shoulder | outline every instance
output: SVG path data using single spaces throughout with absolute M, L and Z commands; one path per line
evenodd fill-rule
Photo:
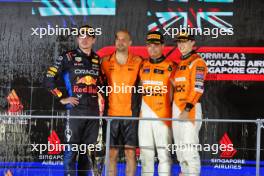
M 70 61 L 75 57 L 77 56 L 77 50 L 75 49 L 73 50 L 69 50 L 62 53 L 58 58 L 60 60 L 64 60 L 62 59 L 69 61 Z
M 108 61 L 110 61 L 111 55 L 106 55 L 108 56 L 105 56 L 101 58 L 103 64 L 104 63 Z
M 196 53 L 191 57 L 194 57 L 193 61 L 191 62 L 190 67 L 197 66 L 207 67 L 206 66 L 206 61 L 197 53 Z
M 145 65 L 143 66 L 147 65 L 150 65 L 149 59 L 147 58 L 142 58 L 141 66 Z
M 94 58 L 99 60 L 100 58 L 100 57 L 96 52 L 92 51 L 93 57 Z
M 167 59 L 165 60 L 166 64 L 166 65 L 168 69 L 168 71 L 174 71 L 176 69 L 177 65 L 177 63 L 173 61 Z
M 137 63 L 141 63 L 143 60 L 140 56 L 134 55 L 132 57 L 133 61 Z

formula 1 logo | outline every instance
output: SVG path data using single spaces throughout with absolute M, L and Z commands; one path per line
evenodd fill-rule
M 168 4 L 168 8 L 166 12 L 157 10 L 153 12 L 148 11 L 148 16 L 156 20 L 148 25 L 148 31 L 154 31 L 169 28 L 176 25 L 177 26 L 182 25 L 180 26 L 194 28 L 194 27 L 199 28 L 203 28 L 202 22 L 207 22 L 207 24 L 210 24 L 215 27 L 223 29 L 225 31 L 230 32 L 230 28 L 233 26 L 224 19 L 227 17 L 233 17 L 233 11 L 225 11 L 225 9 L 220 9 L 219 6 L 223 7 L 228 6 L 232 7 L 234 0 L 176 0 L 171 0 Z M 155 0 L 154 3 L 166 3 L 162 0 Z M 177 9 L 174 8 L 177 7 Z
M 221 152 L 220 157 L 223 158 L 232 158 L 237 152 L 237 150 L 233 147 L 233 143 L 232 142 L 227 134 L 228 133 L 225 133 L 219 142 L 221 144 L 219 145 L 224 144 L 226 147 L 226 149 Z M 228 148 L 230 149 L 227 149 Z

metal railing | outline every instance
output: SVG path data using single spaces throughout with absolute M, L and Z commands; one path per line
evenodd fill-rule
M 109 157 L 110 145 L 110 128 L 112 120 L 132 120 L 163 121 L 189 121 L 187 120 L 182 120 L 174 118 L 152 118 L 154 117 L 149 118 L 125 117 L 111 117 L 103 116 L 105 117 L 93 116 L 70 116 L 71 117 L 70 118 L 81 119 L 103 119 L 107 121 L 106 139 L 106 143 L 105 164 L 105 170 L 104 168 L 105 175 L 108 175 L 109 171 L 109 167 L 110 161 Z M 256 176 L 260 176 L 260 156 L 261 146 L 260 148 L 261 142 L 261 129 L 264 128 L 264 119 L 249 120 L 239 119 L 211 119 L 206 118 L 202 119 L 196 119 L 195 121 L 202 122 L 206 122 L 227 123 L 247 123 L 256 124 L 257 129 L 256 136 Z M 65 119 L 69 118 L 67 115 L 63 116 L 53 116 L 23 115 L 15 115 L 16 118 L 27 119 Z M 15 116 L 9 115 L 0 115 L 0 119 L 7 119 Z

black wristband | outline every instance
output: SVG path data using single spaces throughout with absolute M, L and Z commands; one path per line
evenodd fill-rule
M 184 109 L 185 111 L 190 112 L 191 110 L 194 106 L 194 105 L 190 103 L 186 103 L 186 105 Z

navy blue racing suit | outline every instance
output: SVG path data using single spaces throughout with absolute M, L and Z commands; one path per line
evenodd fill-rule
M 81 49 L 77 48 L 77 49 L 66 52 L 57 58 L 55 60 L 54 64 L 48 68 L 45 80 L 45 85 L 50 92 L 58 99 L 69 97 L 76 97 L 80 100 L 77 106 L 73 107 L 69 104 L 66 105 L 67 112 L 69 112 L 70 117 L 66 119 L 65 128 L 65 142 L 71 147 L 75 144 L 95 144 L 97 139 L 99 127 L 99 120 L 93 119 L 77 119 L 70 116 L 99 116 L 99 109 L 97 89 L 100 84 L 101 75 L 100 66 L 100 58 L 93 50 L 89 56 L 84 53 Z M 78 152 L 73 151 L 69 148 L 65 148 L 64 155 L 64 167 L 66 176 L 76 176 L 76 159 Z M 88 155 L 87 154 L 79 154 L 78 161 L 78 176 L 86 175 L 86 170 L 90 169 Z M 65 85 L 66 86 L 62 88 L 57 87 L 56 79 L 62 79 Z M 66 88 L 66 92 L 62 91 L 62 90 Z

